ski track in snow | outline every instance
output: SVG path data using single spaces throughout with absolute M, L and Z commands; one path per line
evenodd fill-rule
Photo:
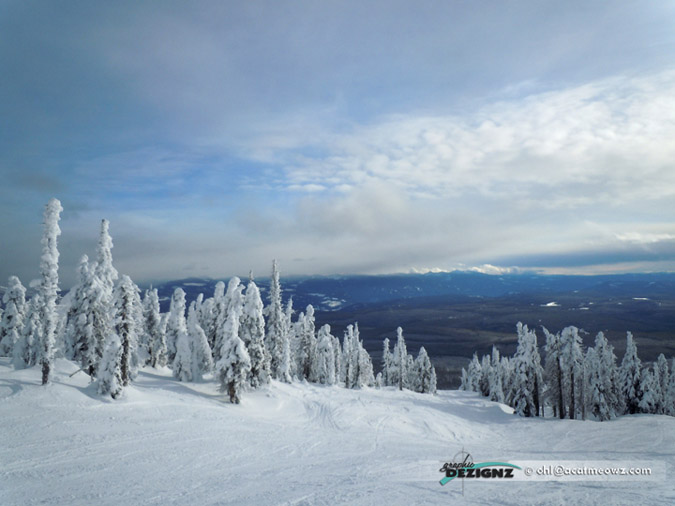
M 59 359 L 53 384 L 42 388 L 38 367 L 14 372 L 6 358 L 0 358 L 0 505 L 196 504 L 309 505 L 364 504 L 390 505 L 468 503 L 475 504 L 675 504 L 675 481 L 618 483 L 588 482 L 465 482 L 465 497 L 461 496 L 461 484 L 453 482 L 441 487 L 439 468 L 464 447 L 477 461 L 558 460 L 651 460 L 665 462 L 667 477 L 675 470 L 675 417 L 640 415 L 604 422 L 518 418 L 509 409 L 468 392 L 444 391 L 433 397 L 390 388 L 354 390 L 303 383 L 286 384 L 274 382 L 270 387 L 244 395 L 242 405 L 230 405 L 212 382 L 179 383 L 168 370 L 144 369 L 120 401 L 100 397 L 84 373 L 68 377 L 78 366 Z

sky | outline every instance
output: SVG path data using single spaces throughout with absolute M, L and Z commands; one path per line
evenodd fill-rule
M 63 202 L 60 276 L 62 288 L 73 284 L 80 255 L 94 256 L 101 218 L 109 219 L 115 266 L 138 282 L 254 274 L 267 276 L 276 257 L 283 275 L 379 273 L 474 269 L 490 272 L 596 273 L 675 271 L 675 3 L 634 1 L 309 1 L 63 1 L 0 0 L 0 285 L 13 273 L 26 283 L 38 277 L 43 207 L 54 196 Z

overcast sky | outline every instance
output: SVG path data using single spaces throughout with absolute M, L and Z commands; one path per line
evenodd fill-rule
M 287 1 L 141 2 L 0 0 L 0 285 L 13 273 L 27 283 L 38 276 L 42 209 L 51 196 L 63 201 L 60 278 L 65 289 L 73 282 L 78 258 L 85 252 L 93 257 L 101 218 L 110 219 L 116 267 L 139 282 L 197 276 L 223 278 L 253 270 L 264 277 L 276 257 L 284 274 L 386 273 L 479 267 L 495 272 L 503 268 L 586 273 L 675 270 L 675 2 L 615 1 Z

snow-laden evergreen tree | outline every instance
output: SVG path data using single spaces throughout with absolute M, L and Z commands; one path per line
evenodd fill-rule
M 216 337 L 219 329 L 226 319 L 225 308 L 226 303 L 225 298 L 225 286 L 224 282 L 220 281 L 216 283 L 213 297 L 206 300 L 202 307 L 202 314 L 203 322 L 202 327 L 206 334 L 211 349 L 214 350 L 216 343 Z
M 488 379 L 489 394 L 490 400 L 504 403 L 503 381 L 502 380 L 503 376 L 502 367 L 499 350 L 493 345 L 490 363 L 491 364 Z
M 12 355 L 15 344 L 20 338 L 26 313 L 25 289 L 17 276 L 10 276 L 8 280 L 8 285 L 2 299 L 5 308 L 0 321 L 0 355 L 7 356 Z
M 123 392 L 123 383 L 121 371 L 122 353 L 122 344 L 117 336 L 112 332 L 108 338 L 102 358 L 100 362 L 98 373 L 98 392 L 102 395 L 110 395 L 114 399 L 118 398 Z
M 620 367 L 618 376 L 619 384 L 619 391 L 628 414 L 634 414 L 640 411 L 639 405 L 643 394 L 641 380 L 641 362 L 637 353 L 637 348 L 631 332 L 628 332 L 626 350 Z
M 232 310 L 238 315 L 242 315 L 243 305 L 243 291 L 244 287 L 239 277 L 233 276 L 228 283 L 226 292 L 223 301 L 223 313 L 219 313 L 220 317 L 217 323 L 216 338 L 215 345 L 213 349 L 214 359 L 216 363 L 220 360 L 220 353 L 222 349 L 222 343 L 226 331 L 225 326 L 225 322 Z
M 640 412 L 650 414 L 656 414 L 659 408 L 659 404 L 662 394 L 659 383 L 654 370 L 650 368 L 645 368 L 641 374 L 641 385 L 643 392 L 638 405 Z
M 121 347 L 120 364 L 120 379 L 123 386 L 127 386 L 136 376 L 138 361 L 137 354 L 138 326 L 138 319 L 136 314 L 139 296 L 137 287 L 127 275 L 122 275 L 116 284 L 114 294 L 115 320 L 115 333 L 119 338 Z
M 331 339 L 334 356 L 334 365 L 335 369 L 334 374 L 336 384 L 340 382 L 341 377 L 342 363 L 342 350 L 339 338 L 331 335 Z
M 517 326 L 518 336 L 518 347 L 513 359 L 513 367 L 514 375 L 512 396 L 511 400 L 515 413 L 526 417 L 539 416 L 540 409 L 540 391 L 543 373 L 538 352 L 535 332 L 528 329 L 526 325 L 519 322 Z
M 563 329 L 560 340 L 561 344 L 562 381 L 563 387 L 563 397 L 567 402 L 568 407 L 567 412 L 568 418 L 573 419 L 577 418 L 577 412 L 581 406 L 583 395 L 583 360 L 582 341 L 577 328 L 572 325 Z
M 109 221 L 104 218 L 101 222 L 100 234 L 97 249 L 97 260 L 94 269 L 94 275 L 104 287 L 106 293 L 112 294 L 114 289 L 115 283 L 119 277 L 118 272 L 113 265 L 112 250 L 113 246 L 113 242 L 109 232 Z
M 490 397 L 489 378 L 492 373 L 491 370 L 491 359 L 489 355 L 484 355 L 481 360 L 481 373 L 479 381 L 479 391 L 484 397 Z
M 216 364 L 216 376 L 220 385 L 221 392 L 227 393 L 231 403 L 239 403 L 241 394 L 250 372 L 251 365 L 250 358 L 245 345 L 239 336 L 239 326 L 240 316 L 233 307 L 225 323 L 222 342 L 222 348 L 220 354 L 220 359 Z
M 178 333 L 176 340 L 176 351 L 172 367 L 173 376 L 180 381 L 189 382 L 193 380 L 192 350 L 191 351 L 190 340 L 186 330 L 184 331 L 180 330 Z
M 354 330 L 352 325 L 348 325 L 344 332 L 342 345 L 343 355 L 342 363 L 341 380 L 344 384 L 345 388 L 353 388 L 357 374 L 356 367 L 358 367 L 357 360 L 355 360 L 355 354 L 353 350 L 354 346 Z
M 43 329 L 40 318 L 42 303 L 39 292 L 32 297 L 27 305 L 28 307 L 22 330 L 20 339 L 15 343 L 13 353 L 13 364 L 16 369 L 21 369 L 35 365 L 37 362 L 37 348 L 38 344 L 41 340 Z
M 597 420 L 605 421 L 615 417 L 618 403 L 615 381 L 616 373 L 616 358 L 613 352 L 613 347 L 609 345 L 603 333 L 599 332 L 595 340 L 595 347 L 587 350 L 585 362 L 588 389 L 587 404 L 590 411 Z
M 45 207 L 44 218 L 44 231 L 42 239 L 42 253 L 40 266 L 41 276 L 40 292 L 42 301 L 41 322 L 43 328 L 38 345 L 38 360 L 41 365 L 42 373 L 42 385 L 47 384 L 50 380 L 54 353 L 55 331 L 57 318 L 56 309 L 56 302 L 58 294 L 58 265 L 59 255 L 57 241 L 61 231 L 58 224 L 63 209 L 59 200 L 52 198 Z
M 383 342 L 382 367 L 382 386 L 386 386 L 390 385 L 389 372 L 391 368 L 392 360 L 392 354 L 390 350 L 390 342 L 388 338 L 385 338 Z
M 167 365 L 167 353 L 165 329 L 163 328 L 157 289 L 151 289 L 146 291 L 143 303 L 143 311 L 145 330 L 147 337 L 148 356 L 149 356 L 148 364 L 155 368 L 162 367 Z
M 250 280 L 246 288 L 242 313 L 240 319 L 240 335 L 246 346 L 251 362 L 251 370 L 248 380 L 251 387 L 256 388 L 262 385 L 269 383 L 270 377 L 269 362 L 265 345 L 265 323 L 263 313 L 263 304 L 258 287 L 253 280 Z
M 364 386 L 374 386 L 375 382 L 374 371 L 372 360 L 368 352 L 366 351 L 360 338 L 358 323 L 354 323 L 354 340 L 353 342 L 356 346 L 355 352 L 357 359 L 357 371 L 355 388 L 360 388 Z
M 336 383 L 335 372 L 335 356 L 333 348 L 333 337 L 331 333 L 330 325 L 326 324 L 319 329 L 317 341 L 318 341 L 315 355 L 316 365 L 313 366 L 316 373 L 316 380 L 323 384 L 332 385 Z
M 179 335 L 183 333 L 187 334 L 187 327 L 185 314 L 186 310 L 186 304 L 185 293 L 182 288 L 176 288 L 173 293 L 170 305 L 170 309 L 166 329 L 166 335 L 167 357 L 168 363 L 173 364 L 177 350 L 177 343 Z
M 298 329 L 298 338 L 299 344 L 298 363 L 300 368 L 298 372 L 299 377 L 306 379 L 313 382 L 318 381 L 312 366 L 315 362 L 315 358 L 317 342 L 315 331 L 315 319 L 313 306 L 311 304 L 306 307 L 306 311 Z
M 415 382 L 413 386 L 414 390 L 421 393 L 436 393 L 436 377 L 435 370 L 424 347 L 422 346 L 419 351 L 414 367 L 416 372 Z
M 467 368 L 467 386 L 469 391 L 480 392 L 479 382 L 481 377 L 482 372 L 481 363 L 476 353 L 475 352 Z
M 408 374 L 408 363 L 407 356 L 408 358 L 407 348 L 403 334 L 402 327 L 397 327 L 397 341 L 393 353 L 393 364 L 394 366 L 390 372 L 392 373 L 394 384 L 401 390 L 404 388 L 408 388 L 407 382 Z
M 542 328 L 546 338 L 545 352 L 546 356 L 544 370 L 544 376 L 547 387 L 546 394 L 546 398 L 552 407 L 554 415 L 563 420 L 565 412 L 563 391 L 562 352 L 559 333 L 552 334 L 546 328 Z
M 291 355 L 290 344 L 288 340 L 288 334 L 286 320 L 282 306 L 282 298 L 279 272 L 276 260 L 273 263 L 272 274 L 269 297 L 269 304 L 266 309 L 267 320 L 266 347 L 270 356 L 270 368 L 272 376 L 276 379 L 288 382 L 290 381 Z
M 666 391 L 665 401 L 666 407 L 666 414 L 673 416 L 675 416 L 675 358 L 673 358 L 671 362 L 669 382 Z
M 191 353 L 192 381 L 201 381 L 204 374 L 210 373 L 213 368 L 212 352 L 209 346 L 205 333 L 199 324 L 197 309 L 197 304 L 193 301 L 190 306 L 188 313 L 187 327 Z
M 654 366 L 655 378 L 658 384 L 660 395 L 657 404 L 656 413 L 661 414 L 668 414 L 668 387 L 670 379 L 670 374 L 667 361 L 662 352 L 657 358 L 657 360 Z
M 85 343 L 94 343 L 93 328 L 89 316 L 89 300 L 87 293 L 90 283 L 89 260 L 87 255 L 83 255 L 80 260 L 77 270 L 78 275 L 76 285 L 69 291 L 70 299 L 70 307 L 68 311 L 67 318 L 66 333 L 64 341 L 64 353 L 66 358 L 80 362 L 80 356 L 86 353 Z M 83 364 L 83 369 L 86 369 Z

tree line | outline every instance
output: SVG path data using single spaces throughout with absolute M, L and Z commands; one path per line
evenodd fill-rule
M 553 333 L 542 327 L 546 342 L 544 348 L 545 358 L 543 363 L 538 349 L 536 332 L 519 322 L 517 326 L 518 342 L 517 349 L 513 357 L 500 356 L 499 350 L 493 346 L 491 355 L 484 355 L 481 360 L 476 353 L 465 370 L 461 372 L 461 389 L 478 392 L 494 401 L 505 403 L 513 407 L 516 414 L 527 417 L 544 416 L 547 410 L 557 418 L 608 420 L 624 414 L 645 413 L 675 415 L 675 358 L 670 369 L 664 355 L 660 354 L 651 367 L 643 367 L 632 334 L 628 331 L 625 355 L 618 366 L 614 349 L 602 332 L 597 333 L 593 347 L 587 347 L 584 353 L 579 329 L 573 326 L 566 327 L 561 332 Z
M 58 312 L 58 223 L 62 208 L 58 199 L 52 199 L 45 208 L 40 288 L 27 302 L 25 288 L 16 276 L 11 276 L 3 298 L 4 310 L 0 309 L 0 355 L 10 356 L 16 369 L 41 364 L 43 384 L 49 383 L 54 356 L 58 354 L 79 364 L 82 371 L 97 381 L 99 394 L 118 398 L 143 367 L 170 367 L 175 378 L 181 381 L 202 381 L 210 373 L 231 402 L 239 403 L 243 391 L 266 385 L 273 379 L 285 382 L 296 380 L 355 388 L 367 386 L 394 386 L 424 393 L 436 393 L 436 374 L 426 351 L 422 346 L 416 359 L 408 353 L 401 328 L 397 329 L 397 341 L 392 353 L 386 338 L 381 372 L 375 376 L 372 359 L 363 346 L 357 323 L 348 326 L 342 340 L 332 335 L 330 325 L 315 329 L 314 309 L 310 304 L 295 319 L 292 298 L 283 303 L 278 264 L 273 262 L 268 304 L 264 305 L 258 288 L 252 277 L 245 284 L 236 276 L 227 283 L 217 282 L 212 298 L 201 294 L 188 307 L 184 290 L 175 288 L 168 313 L 161 313 L 157 289 L 140 290 L 128 275 L 120 275 L 113 264 L 112 252 L 113 244 L 107 220 L 102 219 L 95 261 L 83 256 L 78 266 L 76 285 L 61 299 Z

